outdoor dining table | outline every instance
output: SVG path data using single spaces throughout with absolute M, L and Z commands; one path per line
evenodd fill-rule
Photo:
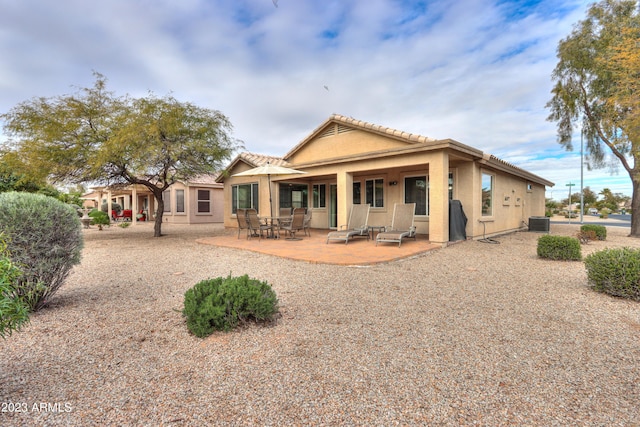
M 261 217 L 261 221 L 263 219 L 265 224 L 271 226 L 271 235 L 267 237 L 270 238 L 277 238 L 279 237 L 279 233 L 278 232 L 278 236 L 276 236 L 275 231 L 276 228 L 279 228 L 281 221 L 285 219 L 290 220 L 292 216 L 283 216 L 285 217 L 277 216 L 267 216 L 265 217 Z

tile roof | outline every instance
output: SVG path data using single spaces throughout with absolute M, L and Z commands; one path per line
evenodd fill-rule
M 271 156 L 248 152 L 244 152 L 239 154 L 236 160 L 243 160 L 247 163 L 254 167 L 266 165 L 268 163 L 278 166 L 283 166 L 288 167 L 289 163 L 285 161 L 282 157 Z M 236 164 L 236 161 L 232 162 Z
M 248 152 L 242 152 L 236 156 L 222 172 L 216 178 L 216 182 L 220 183 L 224 182 L 224 178 L 228 176 L 229 172 L 241 161 L 252 167 L 256 167 L 265 165 L 269 163 L 273 165 L 286 167 L 290 167 L 290 164 L 281 157 L 271 156 Z
M 199 175 L 188 180 L 189 185 L 190 184 L 215 184 L 218 182 L 216 181 L 220 174 L 218 173 L 214 173 L 216 174 L 205 174 Z
M 395 129 L 379 125 L 378 125 L 337 114 L 333 114 L 329 119 L 338 122 L 356 127 L 373 131 L 378 133 L 382 133 L 389 136 L 394 136 L 398 138 L 406 140 L 408 142 L 423 143 L 437 140 L 432 138 Z

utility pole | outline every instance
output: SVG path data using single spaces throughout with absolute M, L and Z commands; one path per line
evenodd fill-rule
M 571 214 L 572 216 L 571 207 L 571 187 L 575 185 L 575 184 L 571 182 L 565 185 L 569 187 L 569 202 L 568 206 L 569 220 L 569 224 L 571 221 Z
M 583 186 L 584 182 L 584 171 L 583 173 L 584 165 L 584 149 L 583 136 L 584 132 L 582 127 L 581 129 L 581 167 L 580 186 L 581 190 L 580 199 L 580 223 L 583 224 L 584 222 L 583 214 L 584 212 L 584 190 Z

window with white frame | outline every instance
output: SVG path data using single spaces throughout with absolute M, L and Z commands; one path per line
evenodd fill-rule
M 251 183 L 247 184 L 232 185 L 232 214 L 236 213 L 238 209 L 254 209 L 258 210 L 259 201 L 258 194 L 258 183 Z
M 211 209 L 210 190 L 197 190 L 197 213 L 210 213 Z
M 176 213 L 185 213 L 184 195 L 184 191 L 183 189 L 179 189 L 175 191 L 176 205 Z
M 482 207 L 482 216 L 493 216 L 494 185 L 495 176 L 490 174 L 482 172 L 482 177 L 481 183 L 482 187 L 482 201 L 481 199 Z
M 379 208 L 384 207 L 384 180 L 380 178 L 376 179 L 365 180 L 365 203 L 369 204 L 373 208 Z
M 171 203 L 170 190 L 165 190 L 162 194 L 163 204 L 164 202 L 163 211 L 164 212 L 171 212 Z
M 326 184 L 313 184 L 312 188 L 313 196 L 313 208 L 326 208 Z
M 415 211 L 415 215 L 419 215 L 426 216 L 428 213 L 428 178 L 425 174 L 421 176 L 417 176 L 405 177 L 404 182 L 405 203 L 416 203 Z

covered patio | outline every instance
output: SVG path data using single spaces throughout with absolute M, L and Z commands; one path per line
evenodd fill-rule
M 269 239 L 254 237 L 247 240 L 245 230 L 241 231 L 239 239 L 236 230 L 227 230 L 223 235 L 219 235 L 197 239 L 197 243 L 246 250 L 294 260 L 298 260 L 313 263 L 344 265 L 372 265 L 412 257 L 443 246 L 430 243 L 426 234 L 418 235 L 416 239 L 407 239 L 399 248 L 397 244 L 386 244 L 382 243 L 376 246 L 375 241 L 364 238 L 356 238 L 347 244 L 334 242 L 326 243 L 326 237 L 330 230 L 326 229 L 312 229 L 309 236 L 299 235 L 302 240 Z

